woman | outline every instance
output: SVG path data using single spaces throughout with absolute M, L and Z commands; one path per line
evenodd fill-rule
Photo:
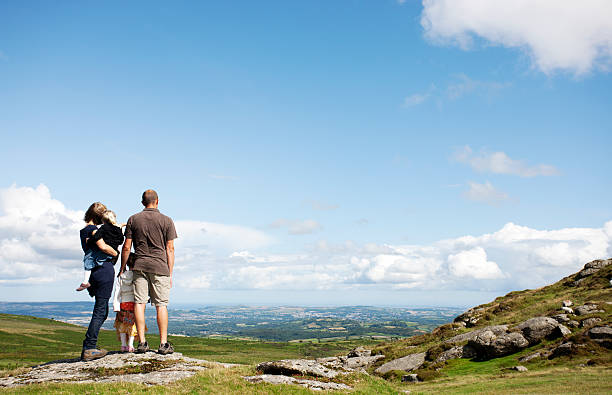
M 90 295 L 95 298 L 95 302 L 91 320 L 88 327 L 83 344 L 81 359 L 85 361 L 101 358 L 107 354 L 106 350 L 97 348 L 97 341 L 100 328 L 108 316 L 109 309 L 108 304 L 111 297 L 114 280 L 114 268 L 112 262 L 108 261 L 102 265 L 94 267 L 91 272 L 89 281 L 90 285 L 87 289 Z M 96 202 L 91 205 L 86 212 L 84 218 L 86 225 L 80 232 L 81 242 L 82 248 L 86 254 L 88 251 L 87 241 L 91 236 L 92 232 L 102 223 L 102 215 L 106 212 L 106 208 L 101 202 Z M 118 256 L 117 252 L 101 239 L 96 242 L 96 246 L 102 251 L 114 257 Z

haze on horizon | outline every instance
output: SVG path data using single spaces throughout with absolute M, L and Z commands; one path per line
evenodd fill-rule
M 485 302 L 508 291 L 543 286 L 579 270 L 587 261 L 612 256 L 611 154 L 612 138 L 612 3 L 605 1 L 448 0 L 353 2 L 289 2 L 274 0 L 263 2 L 199 2 L 175 4 L 159 1 L 94 3 L 4 2 L 0 5 L 0 133 L 0 301 L 82 301 L 90 298 L 74 291 L 83 265 L 78 236 L 84 210 L 94 201 L 103 201 L 123 221 L 141 209 L 140 194 L 149 187 L 159 191 L 161 211 L 175 220 L 179 237 L 171 304 L 364 305 L 401 306 L 468 306 Z

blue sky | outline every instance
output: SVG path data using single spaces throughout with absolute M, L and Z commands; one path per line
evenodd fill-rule
M 0 300 L 43 300 L 51 293 L 57 301 L 87 299 L 72 291 L 81 267 L 77 237 L 79 213 L 95 200 L 105 202 L 124 221 L 139 209 L 142 190 L 153 187 L 160 193 L 160 209 L 177 221 L 179 232 L 175 301 L 208 303 L 413 304 L 469 305 L 517 288 L 540 286 L 575 271 L 588 260 L 611 256 L 610 148 L 612 141 L 610 52 L 612 10 L 604 1 L 586 7 L 564 2 L 553 24 L 545 1 L 538 5 L 497 0 L 497 9 L 474 0 L 385 1 L 141 2 L 96 4 L 79 2 L 4 2 L 0 7 L 0 127 L 3 143 L 0 149 L 0 242 L 6 252 L 0 260 Z M 48 208 L 31 212 L 33 203 Z

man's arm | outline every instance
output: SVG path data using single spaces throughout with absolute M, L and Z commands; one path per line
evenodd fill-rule
M 96 241 L 96 243 L 97 247 L 103 252 L 114 257 L 118 256 L 118 252 L 114 249 L 106 244 L 103 239 L 100 239 Z
M 119 276 L 125 272 L 125 270 L 129 256 L 131 248 L 132 243 L 132 239 L 130 238 L 126 238 L 122 248 L 121 263 L 121 265 L 118 276 Z
M 171 279 L 171 285 L 172 283 L 172 276 L 175 257 L 174 250 L 174 240 L 168 240 L 166 244 L 166 249 L 167 261 L 170 275 Z

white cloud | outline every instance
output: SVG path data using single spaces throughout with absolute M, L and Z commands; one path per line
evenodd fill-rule
M 433 42 L 454 44 L 466 50 L 474 46 L 474 38 L 478 37 L 490 44 L 520 49 L 526 52 L 531 58 L 535 67 L 548 74 L 558 70 L 568 71 L 577 74 L 587 73 L 594 68 L 609 70 L 612 57 L 612 2 L 605 0 L 587 0 L 583 1 L 563 0 L 423 0 L 423 11 L 421 17 L 421 24 L 425 31 L 425 36 Z
M 497 174 L 502 174 L 517 175 L 521 177 L 551 176 L 560 174 L 554 166 L 542 164 L 530 166 L 522 160 L 517 160 L 510 158 L 505 152 L 496 152 L 490 153 L 482 150 L 479 154 L 474 154 L 471 147 L 466 146 L 456 151 L 453 157 L 456 161 L 470 165 L 475 170 L 479 172 L 487 172 Z
M 279 219 L 275 221 L 269 225 L 274 228 L 287 228 L 288 234 L 293 235 L 302 235 L 315 233 L 322 229 L 321 224 L 314 220 L 309 219 L 305 220 L 297 220 Z
M 209 279 L 206 274 L 202 274 L 198 276 L 188 277 L 183 279 L 179 281 L 179 285 L 191 289 L 205 289 L 209 288 L 211 284 Z
M 336 243 L 320 240 L 303 251 L 278 254 L 266 250 L 274 240 L 261 231 L 242 226 L 193 221 L 177 221 L 179 236 L 176 250 L 175 283 L 185 289 L 233 290 L 237 289 L 284 290 L 329 290 L 350 292 L 356 289 L 444 291 L 488 291 L 518 289 L 542 286 L 579 270 L 585 263 L 594 259 L 607 258 L 612 250 L 612 220 L 599 228 L 567 228 L 555 230 L 540 230 L 509 223 L 496 232 L 475 236 L 464 236 L 423 245 L 360 244 L 350 241 Z M 46 187 L 22 188 L 13 186 L 0 191 L 0 284 L 4 286 L 55 283 L 78 280 L 82 267 L 82 252 L 76 235 L 82 224 L 82 212 L 68 210 L 61 202 L 53 199 Z M 37 243 L 41 240 L 60 249 L 41 248 Z M 70 248 L 63 247 L 65 238 L 72 241 Z
M 487 260 L 487 255 L 485 251 L 482 247 L 476 247 L 472 249 L 462 251 L 455 254 L 450 254 L 448 257 L 449 269 L 451 274 L 460 277 L 471 277 L 477 279 L 491 279 L 502 278 L 503 274 L 498 265 L 494 262 Z
M 491 183 L 487 181 L 483 184 L 469 181 L 469 190 L 464 193 L 464 195 L 467 199 L 478 202 L 482 202 L 491 205 L 497 205 L 504 201 L 509 199 L 509 196 L 505 193 L 496 189 Z

